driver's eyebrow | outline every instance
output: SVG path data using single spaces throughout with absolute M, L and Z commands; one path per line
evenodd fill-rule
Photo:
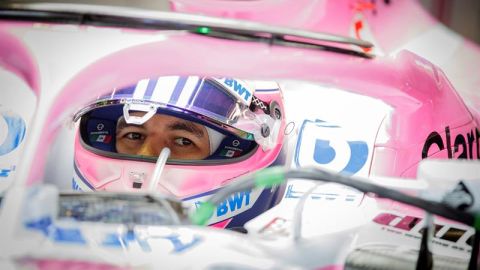
M 143 124 L 141 125 L 131 124 L 127 124 L 124 117 L 120 117 L 117 123 L 116 132 L 117 133 L 118 133 L 123 129 L 129 126 L 134 126 L 142 128 L 144 128 Z
M 170 130 L 182 130 L 191 133 L 197 137 L 200 138 L 204 137 L 204 131 L 193 123 L 189 121 L 182 121 L 178 120 L 180 121 L 176 121 L 168 125 L 167 128 Z

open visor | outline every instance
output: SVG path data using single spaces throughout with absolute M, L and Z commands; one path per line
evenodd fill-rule
M 228 78 L 205 78 L 194 76 L 183 77 L 177 76 L 168 76 L 155 79 L 145 79 L 130 87 L 120 89 L 99 97 L 96 101 L 90 104 L 74 116 L 75 121 L 87 113 L 92 119 L 88 125 L 98 129 L 99 140 L 109 140 L 108 134 L 101 130 L 107 127 L 110 129 L 110 136 L 114 136 L 118 119 L 123 116 L 126 123 L 134 125 L 143 125 L 157 113 L 164 113 L 199 123 L 224 133 L 232 134 L 243 140 L 256 142 L 266 150 L 274 146 L 280 125 L 280 121 L 273 118 L 263 110 L 251 111 L 250 106 L 254 98 L 254 89 L 244 82 L 240 80 Z M 99 150 L 115 151 L 111 148 Z

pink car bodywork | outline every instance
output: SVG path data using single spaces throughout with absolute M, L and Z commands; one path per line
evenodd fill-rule
M 426 156 L 478 159 L 479 132 L 477 122 L 441 71 L 423 58 L 407 52 L 402 52 L 395 58 L 360 59 L 350 56 L 333 54 L 315 50 L 278 47 L 270 47 L 264 44 L 242 43 L 214 39 L 192 35 L 171 35 L 167 40 L 133 47 L 112 54 L 97 61 L 72 78 L 57 97 L 47 118 L 36 120 L 42 125 L 53 123 L 76 106 L 71 104 L 72 100 L 84 101 L 102 89 L 125 86 L 144 77 L 173 74 L 200 74 L 210 76 L 225 74 L 240 77 L 254 77 L 260 79 L 290 78 L 310 81 L 322 84 L 335 84 L 336 87 L 379 99 L 395 109 L 384 121 L 381 127 L 390 136 L 386 142 L 376 142 L 369 174 L 376 175 L 415 177 L 417 163 Z M 44 167 L 43 163 L 52 134 L 45 132 L 35 141 L 40 143 L 33 150 L 31 156 L 35 161 L 29 176 L 30 182 L 38 181 Z M 231 65 L 219 65 L 211 59 L 224 59 Z M 109 74 L 100 81 L 91 79 L 98 74 Z M 37 78 L 36 70 L 28 70 L 27 77 Z M 12 28 L 28 26 L 30 25 L 12 26 Z M 252 66 L 257 67 L 252 75 Z M 200 67 L 195 63 L 204 63 Z M 121 63 L 130 63 L 128 66 Z
M 446 73 L 460 95 L 466 102 L 472 116 L 470 120 L 463 118 L 464 114 L 451 107 L 459 99 L 453 96 L 444 96 L 433 92 L 425 98 L 416 98 L 419 105 L 414 111 L 421 114 L 431 116 L 432 120 L 416 116 L 408 121 L 412 127 L 419 128 L 418 132 L 424 134 L 425 130 L 431 130 L 424 145 L 422 157 L 480 159 L 479 140 L 480 134 L 477 127 L 480 110 L 480 94 L 478 93 L 480 68 L 480 48 L 474 43 L 455 34 L 429 15 L 417 1 L 372 1 L 354 0 L 332 1 L 282 1 L 242 2 L 233 5 L 225 2 L 207 1 L 209 3 L 186 0 L 172 1 L 172 8 L 177 11 L 264 22 L 314 31 L 322 31 L 371 41 L 376 47 L 362 50 L 380 55 L 391 55 L 403 49 L 411 50 L 424 57 L 438 66 Z M 380 174 L 415 177 L 415 166 L 407 168 L 416 162 L 405 160 L 413 157 L 411 152 L 400 150 L 405 147 L 395 147 L 393 142 L 385 145 L 376 144 L 377 160 L 395 160 L 403 164 L 398 167 L 379 171 Z M 402 136 L 399 131 L 390 130 L 399 137 L 392 139 L 408 148 L 414 149 L 415 140 L 410 141 L 411 147 L 405 140 L 415 135 L 402 127 Z M 435 86 L 422 85 L 419 83 L 413 91 L 422 92 Z M 427 103 L 436 104 L 449 108 L 444 111 L 433 108 L 428 109 Z M 432 68 L 433 77 L 439 82 L 436 69 Z M 443 124 L 435 123 L 437 117 L 444 119 Z M 380 95 L 381 100 L 386 100 Z
M 321 31 L 339 35 L 348 36 L 372 42 L 376 47 L 363 50 L 381 55 L 390 55 L 404 49 L 410 50 L 427 59 L 442 69 L 453 83 L 458 91 L 472 106 L 478 112 L 480 105 L 480 95 L 477 90 L 480 84 L 479 73 L 480 49 L 478 45 L 460 36 L 447 28 L 434 18 L 420 5 L 419 1 L 377 1 L 355 0 L 321 1 L 310 1 L 306 0 L 292 1 L 285 0 L 281 1 L 266 0 L 262 1 L 241 1 L 235 2 L 208 0 L 203 1 L 185 0 L 175 0 L 171 2 L 172 9 L 182 12 L 248 20 L 314 31 Z
M 477 94 L 472 90 L 479 85 L 474 76 L 468 76 L 462 86 L 469 85 L 459 90 L 463 97 L 468 99 L 469 110 L 440 70 L 428 61 L 410 53 L 402 52 L 394 58 L 356 59 L 352 57 L 304 49 L 269 47 L 264 44 L 238 43 L 187 35 L 173 35 L 164 41 L 132 47 L 105 57 L 92 64 L 73 78 L 64 88 L 53 107 L 55 111 L 45 123 L 51 123 L 58 118 L 66 99 L 84 100 L 101 87 L 122 86 L 144 77 L 165 74 L 195 74 L 212 75 L 231 74 L 235 76 L 265 79 L 288 78 L 300 79 L 333 85 L 353 92 L 379 99 L 396 109 L 380 126 L 380 132 L 388 132 L 388 141 L 376 142 L 370 169 L 370 175 L 415 177 L 417 163 L 424 157 L 479 159 L 479 134 L 478 127 Z M 170 2 L 172 9 L 178 11 L 249 20 L 316 31 L 322 31 L 371 40 L 376 46 L 372 52 L 382 55 L 394 52 L 407 42 L 438 23 L 428 16 L 415 2 L 398 1 L 383 1 L 372 5 L 364 1 L 271 1 L 230 3 L 213 1 L 209 4 L 183 0 Z M 2 26 L 3 44 L 9 50 L 2 50 L 4 66 L 14 70 L 25 79 L 35 92 L 39 91 L 39 72 L 34 64 L 35 57 L 28 54 L 9 33 L 11 29 L 27 27 L 31 24 L 11 25 Z M 391 14 L 403 14 L 409 12 L 416 21 L 414 29 L 405 27 L 404 22 Z M 475 58 L 458 60 L 452 54 L 453 62 L 463 64 L 465 74 L 470 75 Z M 35 181 L 32 175 L 41 175 L 43 162 L 35 162 L 30 181 Z M 33 156 L 44 156 L 48 144 L 42 143 Z M 95 75 L 101 73 L 110 74 L 101 83 L 92 81 Z M 219 67 L 213 59 L 227 59 L 230 64 Z M 467 49 L 477 52 L 478 48 L 466 41 Z M 196 53 L 213 47 L 220 48 L 205 54 Z M 21 61 L 9 62 L 10 55 L 17 55 Z M 254 73 L 250 73 L 252 66 L 257 66 Z M 125 62 L 133 63 L 127 67 L 121 64 Z M 43 137 L 39 141 L 47 142 L 49 138 Z M 192 63 L 204 63 L 201 67 Z M 156 51 L 166 52 L 159 55 Z

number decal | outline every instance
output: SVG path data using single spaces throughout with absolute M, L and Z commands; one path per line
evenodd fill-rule
M 367 142 L 359 138 L 355 138 L 355 135 L 339 126 L 330 124 L 320 120 L 315 121 L 305 120 L 300 130 L 295 157 L 295 164 L 300 167 L 313 165 L 333 170 L 339 172 L 350 174 L 356 174 L 364 168 L 369 156 L 369 148 Z

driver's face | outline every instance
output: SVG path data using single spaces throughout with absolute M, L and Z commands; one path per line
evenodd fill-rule
M 122 116 L 118 121 L 116 132 L 116 148 L 118 153 L 148 156 L 158 156 L 161 151 L 164 147 L 168 147 L 171 151 L 170 159 L 203 159 L 207 157 L 210 151 L 208 134 L 204 126 L 172 116 L 156 114 L 142 125 L 127 124 Z M 140 116 L 144 114 L 135 112 L 130 115 Z

